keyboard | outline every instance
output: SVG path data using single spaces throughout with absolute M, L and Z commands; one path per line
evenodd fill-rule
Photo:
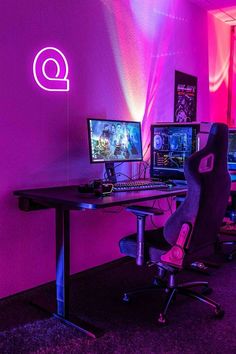
M 130 181 L 118 182 L 113 185 L 113 192 L 119 192 L 136 191 L 158 189 L 164 189 L 162 188 L 168 189 L 169 187 L 166 183 L 158 181 L 142 180 L 128 180 Z

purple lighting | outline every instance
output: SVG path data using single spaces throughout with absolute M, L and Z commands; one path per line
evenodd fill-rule
M 69 91 L 69 80 L 67 79 L 68 73 L 68 64 L 66 59 L 64 55 L 61 51 L 56 48 L 52 47 L 46 47 L 39 51 L 35 57 L 33 64 L 33 70 L 34 78 L 38 85 L 43 89 L 47 91 Z

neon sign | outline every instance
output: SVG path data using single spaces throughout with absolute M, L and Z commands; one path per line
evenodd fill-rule
M 67 79 L 68 75 L 68 64 L 65 56 L 61 51 L 54 47 L 46 47 L 39 51 L 35 57 L 33 64 L 33 72 L 34 78 L 36 82 L 43 90 L 50 91 L 69 91 L 69 80 Z

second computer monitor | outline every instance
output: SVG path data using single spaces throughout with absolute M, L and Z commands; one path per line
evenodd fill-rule
M 157 178 L 166 179 L 184 179 L 184 163 L 189 156 L 198 149 L 198 141 L 197 137 L 201 126 L 197 123 L 178 124 L 174 123 L 164 123 L 162 124 L 156 124 L 151 126 L 151 167 L 150 172 L 153 179 Z
M 228 148 L 228 166 L 229 170 L 234 171 L 236 171 L 236 129 L 229 129 L 229 133 Z

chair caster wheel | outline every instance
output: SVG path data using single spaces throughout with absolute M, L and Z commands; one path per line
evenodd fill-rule
M 211 288 L 207 286 L 205 288 L 204 286 L 201 292 L 201 294 L 206 295 L 210 295 L 212 292 L 213 291 L 212 288 Z
M 123 302 L 125 303 L 129 303 L 131 301 L 130 296 L 126 293 L 124 293 L 122 299 Z
M 223 318 L 225 313 L 224 310 L 219 307 L 215 309 L 215 318 L 218 319 L 222 319 Z
M 165 316 L 165 314 L 164 316 L 161 312 L 158 319 L 158 325 L 162 327 L 166 326 L 167 324 L 168 326 L 168 322 Z

